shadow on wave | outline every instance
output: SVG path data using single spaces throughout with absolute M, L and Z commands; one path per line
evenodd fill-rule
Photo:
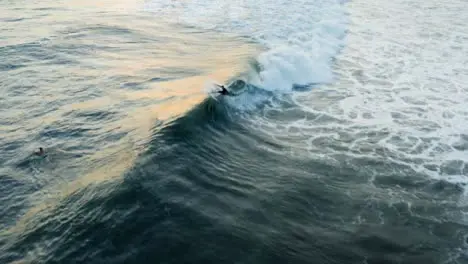
M 112 182 L 96 185 L 89 185 L 67 197 L 51 211 L 38 212 L 27 225 L 23 233 L 9 237 L 9 243 L 0 244 L 5 254 L 0 255 L 1 263 L 22 260 L 37 263 L 195 263 L 230 262 L 243 259 L 242 255 L 261 241 L 247 231 L 240 230 L 227 219 L 237 207 L 229 204 L 231 199 L 249 201 L 249 195 L 257 189 L 253 182 L 247 179 L 253 172 L 261 173 L 259 167 L 250 162 L 245 152 L 252 142 L 246 141 L 250 133 L 237 123 L 235 115 L 229 114 L 229 107 L 211 98 L 207 98 L 190 111 L 166 124 L 155 127 L 152 139 L 147 149 L 125 175 L 123 182 Z M 236 169 L 243 178 L 225 177 L 225 174 L 233 174 Z M 252 155 L 265 155 L 252 147 Z M 265 157 L 264 163 L 270 159 Z
M 211 98 L 207 98 L 188 112 L 167 123 L 156 126 L 147 149 L 125 174 L 123 180 L 88 186 L 70 195 L 50 212 L 37 214 L 19 236 L 15 237 L 12 243 L 0 245 L 8 253 L 0 256 L 2 263 L 19 259 L 30 260 L 34 263 L 310 263 L 311 259 L 318 263 L 387 263 L 435 263 L 438 259 L 437 245 L 447 248 L 455 245 L 418 231 L 412 240 L 392 235 L 407 232 L 407 226 L 395 226 L 397 222 L 376 225 L 364 223 L 356 227 L 350 224 L 356 212 L 362 210 L 362 201 L 350 199 L 346 194 L 330 190 L 324 183 L 325 177 L 315 177 L 314 173 L 323 170 L 322 175 L 337 177 L 350 172 L 340 172 L 338 167 L 331 176 L 334 168 L 312 161 L 300 161 L 263 150 L 257 146 L 267 144 L 272 148 L 281 148 L 260 135 L 243 127 L 242 122 L 230 113 L 229 107 Z M 407 209 L 406 220 L 416 227 L 424 220 L 410 214 Z M 386 201 L 380 201 L 378 206 L 386 209 Z M 419 247 L 421 241 L 425 241 L 425 247 Z M 460 227 L 455 225 L 449 230 L 456 230 Z

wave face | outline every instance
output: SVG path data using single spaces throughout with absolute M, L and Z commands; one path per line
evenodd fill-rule
M 462 22 L 464 1 L 452 0 L 443 4 L 431 0 L 417 3 L 405 1 L 348 2 L 328 0 L 312 1 L 135 1 L 120 0 L 118 7 L 85 1 L 17 3 L 8 8 L 6 38 L 1 73 L 7 75 L 4 116 L 1 136 L 0 205 L 0 226 L 0 263 L 371 263 L 466 263 L 467 229 L 466 171 L 468 136 L 464 125 L 468 120 L 464 105 L 466 101 L 466 26 Z M 248 80 L 249 90 L 236 97 L 208 96 L 203 90 L 212 82 L 227 82 L 240 78 Z M 27 156 L 37 140 L 57 147 L 48 149 L 46 158 Z M 14 28 L 25 29 L 33 24 L 47 32 L 47 38 L 34 32 L 12 34 Z M 28 87 L 17 83 L 25 78 L 31 81 Z M 14 115 L 24 108 L 29 110 L 19 118 Z M 447 56 L 434 56 L 443 47 Z M 442 65 L 454 66 L 441 73 Z

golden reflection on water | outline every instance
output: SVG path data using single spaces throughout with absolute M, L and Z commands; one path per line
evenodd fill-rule
M 171 81 L 152 83 L 149 88 L 142 90 L 115 89 L 107 95 L 100 98 L 92 99 L 63 106 L 55 112 L 44 117 L 40 122 L 52 123 L 63 117 L 59 114 L 70 111 L 88 109 L 92 110 L 107 109 L 116 103 L 123 101 L 130 101 L 137 102 L 145 100 L 164 101 L 147 106 L 136 107 L 129 112 L 125 118 L 112 125 L 124 131 L 132 131 L 130 138 L 127 146 L 115 146 L 96 153 L 87 159 L 91 162 L 98 160 L 105 160 L 101 167 L 68 183 L 63 181 L 52 186 L 46 190 L 44 195 L 13 227 L 1 233 L 19 235 L 29 228 L 35 228 L 29 226 L 35 218 L 38 212 L 49 211 L 59 205 L 62 200 L 90 184 L 97 184 L 108 181 L 120 181 L 123 173 L 133 165 L 138 155 L 133 145 L 138 141 L 149 137 L 156 120 L 167 120 L 187 112 L 206 98 L 205 85 L 208 81 L 222 83 L 245 68 L 247 60 L 257 52 L 257 48 L 238 39 L 217 34 L 204 33 L 194 36 L 172 31 L 170 36 L 172 45 L 162 47 L 157 45 L 158 56 L 152 58 L 151 53 L 156 47 L 149 45 L 140 47 L 139 52 L 121 53 L 99 52 L 95 54 L 96 60 L 106 65 L 106 71 L 98 74 L 109 76 L 126 75 L 153 78 L 146 70 L 161 67 L 176 67 L 202 70 L 203 74 Z M 71 3 L 80 5 L 85 3 L 80 1 L 72 1 Z M 90 4 L 95 4 L 95 1 L 85 1 Z M 25 260 L 16 263 L 26 263 Z

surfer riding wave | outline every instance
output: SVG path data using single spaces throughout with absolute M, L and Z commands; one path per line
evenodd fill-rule
M 215 91 L 218 93 L 222 95 L 231 95 L 231 96 L 240 94 L 244 92 L 246 88 L 246 82 L 242 80 L 237 80 L 232 83 L 228 85 L 228 87 L 223 86 L 225 85 L 216 85 L 222 90 Z

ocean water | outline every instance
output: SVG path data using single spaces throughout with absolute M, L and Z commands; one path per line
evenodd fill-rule
M 468 263 L 468 109 L 468 27 L 464 21 L 468 7 L 465 0 L 427 1 L 300 0 L 184 1 L 155 0 L 55 1 L 0 1 L 0 229 L 0 263 L 418 263 Z M 250 89 L 237 97 L 221 97 L 210 92 L 216 83 L 226 83 L 238 79 L 246 80 Z M 45 148 L 44 157 L 33 154 L 40 146 Z

